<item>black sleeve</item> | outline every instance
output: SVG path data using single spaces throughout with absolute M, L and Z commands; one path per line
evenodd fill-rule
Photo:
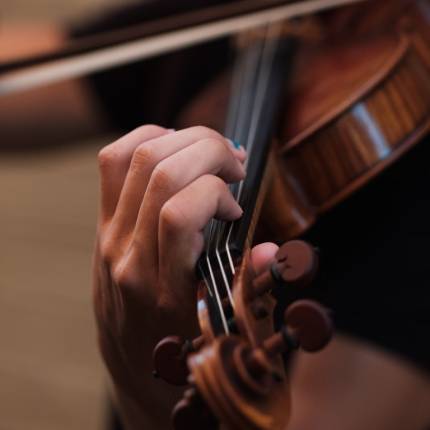
M 339 330 L 373 342 L 430 369 L 430 347 L 427 340 L 430 329 L 430 170 L 427 163 L 430 158 L 430 138 L 426 139 L 375 180 L 323 217 L 308 235 L 308 239 L 321 249 L 321 268 L 316 290 L 326 304 L 332 309 L 336 324 Z

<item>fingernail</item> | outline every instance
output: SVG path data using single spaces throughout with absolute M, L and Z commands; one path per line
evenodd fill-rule
M 227 138 L 227 141 L 237 150 L 241 150 L 241 149 L 243 150 L 244 149 L 240 144 L 238 141 L 230 139 Z
M 234 207 L 233 213 L 232 214 L 232 218 L 236 220 L 243 216 L 243 209 L 238 205 L 240 204 L 236 204 Z

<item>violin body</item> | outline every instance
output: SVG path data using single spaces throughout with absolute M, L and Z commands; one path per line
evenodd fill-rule
M 319 215 L 330 209 L 367 183 L 421 140 L 430 128 L 430 41 L 427 29 L 416 22 L 406 28 L 356 43 L 343 43 L 305 54 L 297 68 L 298 79 L 293 83 L 289 99 L 288 119 L 285 123 L 275 150 L 278 173 L 268 198 L 267 209 L 277 202 L 278 211 L 272 211 L 271 222 L 280 237 L 287 238 L 299 235 L 316 221 Z M 276 213 L 282 213 L 282 220 L 276 220 Z M 318 70 L 321 77 L 315 78 L 314 70 Z M 285 193 L 282 199 L 278 193 Z
M 389 6 L 381 2 L 379 8 L 364 8 L 368 14 L 361 12 L 361 20 L 354 26 L 345 17 L 352 18 L 360 7 L 350 7 L 334 18 L 329 15 L 324 19 L 332 33 L 318 41 L 305 41 L 300 44 L 289 83 L 289 89 L 274 140 L 270 159 L 271 179 L 263 206 L 257 233 L 257 241 L 271 239 L 280 242 L 299 236 L 312 226 L 319 217 L 366 184 L 420 141 L 430 129 L 430 28 L 422 10 L 412 1 L 398 1 Z M 184 111 L 179 119 L 179 124 L 186 126 L 197 123 L 206 124 L 216 129 L 222 129 L 224 113 L 223 108 L 227 104 L 228 91 L 227 76 L 223 75 L 202 92 Z

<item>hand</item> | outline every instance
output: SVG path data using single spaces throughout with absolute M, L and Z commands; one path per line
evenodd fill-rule
M 162 428 L 170 412 L 162 410 L 171 407 L 171 388 L 161 381 L 153 381 L 151 377 L 152 363 L 151 357 L 154 346 L 163 336 L 175 334 L 188 338 L 197 336 L 195 264 L 203 249 L 202 230 L 212 217 L 224 220 L 234 220 L 241 216 L 242 210 L 232 196 L 226 184 L 244 179 L 245 172 L 242 164 L 246 156 L 245 151 L 235 149 L 225 138 L 215 131 L 204 127 L 195 127 L 175 132 L 153 125 L 140 127 L 102 150 L 99 155 L 101 179 L 101 204 L 94 264 L 94 301 L 101 351 L 114 380 L 123 412 L 131 428 L 150 422 L 158 428 Z M 274 256 L 275 245 L 265 245 L 258 248 L 254 254 L 257 269 Z

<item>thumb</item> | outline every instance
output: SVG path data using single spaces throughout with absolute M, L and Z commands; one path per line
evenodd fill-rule
M 269 268 L 271 264 L 274 259 L 275 255 L 279 248 L 276 244 L 272 243 L 263 243 L 254 247 L 251 252 L 251 261 L 254 270 L 257 276 L 262 273 Z

